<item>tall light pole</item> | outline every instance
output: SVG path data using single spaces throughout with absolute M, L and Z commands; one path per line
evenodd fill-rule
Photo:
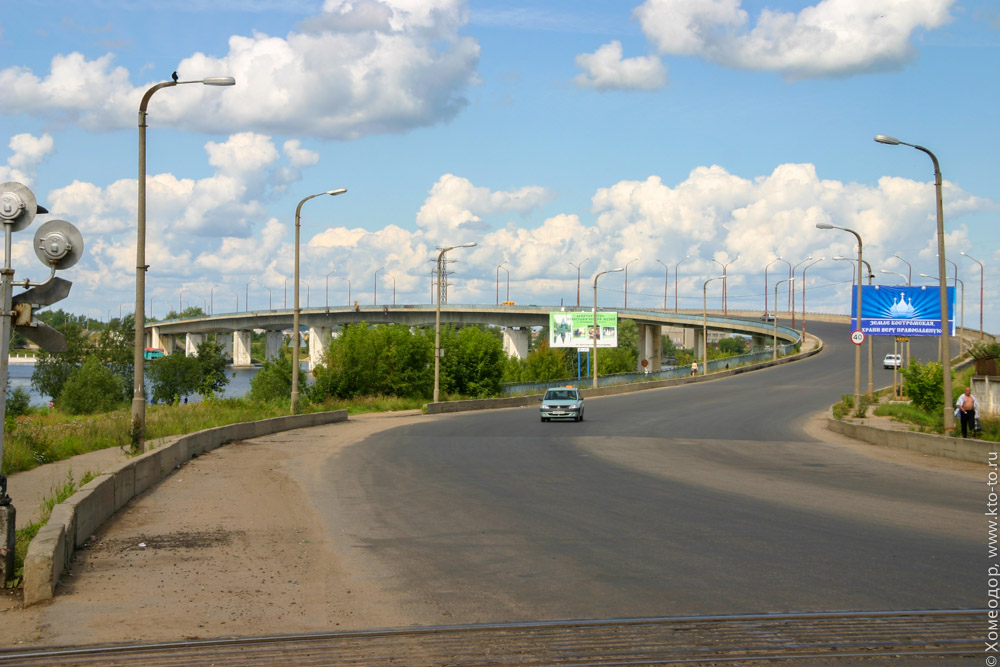
M 690 258 L 690 255 L 686 255 L 685 257 L 678 261 L 675 265 L 675 313 L 679 312 L 678 311 L 678 301 L 679 271 L 679 265 L 684 261 Z
M 884 135 L 875 135 L 874 140 L 879 143 L 890 145 L 906 145 L 927 154 L 933 162 L 935 182 L 937 229 L 940 303 L 941 317 L 941 358 L 943 377 L 943 423 L 946 432 L 954 427 L 950 344 L 948 322 L 949 324 L 949 306 L 947 298 L 947 286 L 945 260 L 945 241 L 942 188 L 942 177 L 937 157 L 925 147 L 900 141 L 896 138 Z
M 980 261 L 967 254 L 966 252 L 962 251 L 961 254 L 971 260 L 977 263 L 980 267 L 980 306 L 979 310 L 980 318 L 980 340 L 984 340 L 983 311 L 983 300 L 984 278 L 984 264 Z
M 178 309 L 178 318 L 180 318 L 183 311 L 182 306 L 182 297 L 184 292 L 187 291 L 186 288 L 182 288 L 179 293 L 178 300 L 179 298 Z
M 392 305 L 395 306 L 396 304 L 396 280 L 394 275 L 390 274 L 385 274 L 389 277 L 392 278 L 393 284 L 393 292 Z
M 438 286 L 436 298 L 435 325 L 434 368 L 433 402 L 439 402 L 440 370 L 440 361 L 442 354 L 440 338 L 441 296 L 442 291 L 441 286 L 441 279 L 443 260 L 444 255 L 449 251 L 456 248 L 468 248 L 477 246 L 475 242 L 470 242 L 460 245 L 444 247 L 439 252 L 436 263 L 437 281 Z
M 908 287 L 912 284 L 912 267 L 910 263 L 897 254 L 893 254 L 893 257 L 900 260 L 902 262 L 907 265 L 907 273 L 906 278 Z
M 153 94 L 163 88 L 192 83 L 216 86 L 235 86 L 235 80 L 230 77 L 207 77 L 201 80 L 183 81 L 176 80 L 158 83 L 147 90 L 140 103 L 138 114 L 138 186 L 137 219 L 136 274 L 136 295 L 134 349 L 134 383 L 131 416 L 131 442 L 134 450 L 142 450 L 145 440 L 145 394 L 144 371 L 145 273 L 148 268 L 145 258 L 146 228 L 146 122 L 148 104 Z
M 802 285 L 801 289 L 802 293 L 802 341 L 805 342 L 806 326 L 806 307 L 805 303 L 806 289 L 806 278 L 805 276 L 806 270 L 821 261 L 825 260 L 825 257 L 821 257 L 802 269 Z
M 960 303 L 960 323 L 959 328 L 964 329 L 964 281 L 955 277 L 956 285 L 960 286 L 961 290 Z M 960 346 L 959 351 L 960 355 L 964 352 L 964 346 L 963 337 L 959 335 L 959 340 Z M 921 273 L 920 276 L 927 278 L 934 279 L 934 277 L 927 274 Z
M 879 271 L 883 274 L 887 274 L 896 275 L 902 278 L 907 286 L 911 285 L 909 277 L 905 274 L 898 272 L 882 269 Z
M 219 285 L 213 284 L 210 290 L 210 315 L 214 315 L 214 289 Z M 152 309 L 151 312 L 152 314 Z
M 496 266 L 496 305 L 499 305 L 499 271 L 502 267 L 507 274 L 508 282 L 509 285 L 509 271 L 505 267 L 506 262 L 502 262 Z
M 377 275 L 379 271 L 383 271 L 385 268 L 385 266 L 376 269 L 374 276 L 374 281 L 373 304 L 377 307 Z
M 579 307 L 580 305 L 580 293 L 581 273 L 580 273 L 582 264 L 591 258 L 588 257 L 576 264 L 570 262 L 570 265 L 575 267 L 577 270 L 577 281 L 576 306 Z
M 333 270 L 325 275 L 325 309 L 329 312 L 329 278 L 333 273 Z
M 777 360 L 777 328 L 778 324 L 777 305 L 773 324 L 774 328 L 773 333 L 772 356 L 772 360 Z M 787 282 L 789 283 L 789 290 L 793 290 L 794 277 L 788 279 L 784 279 L 776 282 L 775 287 L 775 297 L 774 301 L 776 305 L 777 303 L 778 289 L 781 284 Z
M 832 225 L 828 223 L 817 223 L 816 227 L 820 229 L 836 229 L 848 232 L 856 237 L 858 250 L 856 283 L 856 321 L 857 331 L 861 331 L 862 325 L 862 284 L 863 246 L 861 237 L 856 231 L 846 228 Z M 861 392 L 860 386 L 861 382 L 861 346 L 856 344 L 855 349 L 854 405 L 855 410 L 859 409 Z
M 624 309 L 627 309 L 628 291 L 628 264 L 632 263 L 639 258 L 635 258 L 625 263 L 624 268 L 625 275 L 624 278 Z
M 293 338 L 292 383 L 290 402 L 290 414 L 296 414 L 299 392 L 298 388 L 299 382 L 300 333 L 299 329 L 300 307 L 299 293 L 300 277 L 300 244 L 301 210 L 304 203 L 309 200 L 324 195 L 336 196 L 347 192 L 347 188 L 338 188 L 307 196 L 297 204 L 295 217 L 294 252 L 293 311 L 293 321 L 292 334 Z
M 727 267 L 739 259 L 740 255 L 737 255 L 736 257 L 728 262 L 724 263 L 718 260 L 712 259 L 721 266 L 723 271 L 722 276 L 723 281 L 722 294 L 723 317 L 727 316 L 728 312 L 727 307 Z
M 702 375 L 707 374 L 707 285 L 714 280 L 724 280 L 724 276 L 715 276 L 703 282 L 703 325 L 702 348 Z
M 625 267 L 620 267 L 614 269 L 597 273 L 594 278 L 593 287 L 594 291 L 593 312 L 593 328 L 591 332 L 592 340 L 592 360 L 593 382 L 593 388 L 598 388 L 598 372 L 597 343 L 599 336 L 599 332 L 597 316 L 598 305 L 597 298 L 597 287 L 599 278 L 605 274 L 624 271 Z
M 763 315 L 765 320 L 766 320 L 768 313 L 768 271 L 770 266 L 775 263 L 779 261 L 785 261 L 779 256 L 778 256 L 765 266 L 765 287 L 764 294 L 765 302 Z M 777 311 L 777 305 L 775 302 L 775 308 Z
M 664 295 L 664 302 L 663 309 L 665 313 L 667 309 L 667 295 L 668 289 L 669 271 L 669 267 L 664 263 L 658 259 L 655 261 L 665 267 L 665 272 Z
M 248 293 L 249 283 L 256 281 L 256 275 L 246 282 L 245 289 L 245 294 L 244 311 L 249 313 L 249 302 Z
M 794 290 L 790 288 L 790 302 L 791 328 L 795 329 L 795 303 Z M 812 255 L 794 265 L 790 265 L 789 278 L 794 278 L 794 274 L 797 267 L 813 259 Z M 775 304 L 775 308 L 777 311 L 777 304 Z

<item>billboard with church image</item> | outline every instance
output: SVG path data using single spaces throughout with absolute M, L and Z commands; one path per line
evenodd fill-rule
M 896 286 L 870 285 L 862 288 L 861 331 L 868 335 L 887 336 L 940 336 L 943 331 L 939 285 L 913 286 Z M 955 335 L 955 288 L 950 285 L 947 289 L 947 299 L 949 319 L 948 324 L 949 335 Z M 852 290 L 852 330 L 857 330 L 856 285 Z

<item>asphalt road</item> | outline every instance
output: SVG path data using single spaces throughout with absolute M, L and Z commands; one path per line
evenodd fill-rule
M 872 447 L 821 442 L 804 432 L 808 418 L 853 390 L 853 350 L 846 325 L 809 324 L 827 343 L 825 351 L 805 361 L 710 382 L 587 400 L 585 422 L 540 423 L 537 407 L 466 413 L 380 433 L 330 459 L 313 496 L 344 557 L 417 622 L 468 623 L 795 611 L 981 608 L 985 603 L 985 470 L 908 454 L 887 454 Z M 891 372 L 881 370 L 882 355 L 893 350 L 891 339 L 875 349 L 877 387 L 891 384 Z M 926 359 L 936 357 L 936 340 L 914 340 L 913 356 Z

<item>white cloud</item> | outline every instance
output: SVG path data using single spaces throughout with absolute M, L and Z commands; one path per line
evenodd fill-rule
M 581 54 L 576 57 L 575 64 L 583 72 L 573 79 L 579 87 L 592 88 L 600 90 L 647 90 L 659 88 L 665 85 L 667 80 L 666 68 L 657 56 L 649 56 L 623 59 L 622 44 L 616 40 L 602 46 L 594 54 Z
M 468 179 L 445 173 L 434 185 L 429 196 L 417 214 L 417 224 L 431 239 L 459 243 L 473 239 L 477 235 L 489 230 L 490 226 L 480 216 L 508 213 L 526 214 L 550 201 L 553 195 L 546 189 L 538 186 L 527 186 L 514 191 L 492 191 L 484 187 L 475 187 Z
M 893 0 L 822 0 L 795 13 L 764 9 L 753 26 L 739 0 L 647 0 L 634 11 L 648 39 L 654 43 L 662 54 L 698 56 L 723 65 L 742 69 L 780 72 L 791 79 L 850 74 L 899 68 L 916 56 L 912 41 L 921 31 L 941 27 L 951 20 L 949 10 L 956 0 L 915 0 L 908 2 Z
M 7 146 L 14 152 L 7 160 L 7 166 L 0 166 L 0 182 L 17 182 L 30 187 L 36 178 L 37 168 L 47 156 L 54 154 L 55 150 L 53 138 L 47 133 L 39 137 L 24 133 L 13 136 Z
M 363 0 L 359 2 L 328 2 L 324 13 L 283 38 L 260 33 L 230 36 L 228 54 L 216 58 L 197 52 L 176 65 L 182 81 L 214 76 L 233 76 L 238 84 L 233 88 L 186 85 L 158 93 L 149 104 L 159 126 L 182 125 L 188 129 L 229 133 L 234 127 L 258 131 L 303 134 L 345 140 L 371 134 L 401 132 L 450 120 L 467 105 L 463 92 L 477 82 L 478 42 L 457 32 L 468 19 L 463 1 Z M 20 66 L 0 70 L 6 112 L 72 119 L 89 129 L 132 127 L 141 96 L 151 84 L 134 87 L 125 68 L 113 67 L 112 53 L 90 61 L 78 52 L 54 57 L 48 75 L 40 76 Z
M 292 167 L 314 166 L 319 162 L 320 156 L 318 152 L 303 148 L 299 140 L 287 140 L 283 145 L 283 152 L 288 159 Z

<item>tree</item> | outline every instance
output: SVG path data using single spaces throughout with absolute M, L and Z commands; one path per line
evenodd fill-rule
M 408 327 L 402 324 L 370 326 L 365 321 L 343 327 L 339 336 L 331 341 L 322 364 L 313 370 L 317 386 L 316 394 L 344 398 L 367 395 L 381 395 L 413 397 L 430 395 L 433 379 L 432 360 L 433 343 L 427 336 L 411 333 Z
M 41 394 L 46 395 L 57 402 L 67 380 L 73 371 L 80 366 L 88 355 L 90 351 L 83 329 L 77 322 L 64 322 L 59 329 L 66 339 L 66 350 L 58 353 L 52 353 L 42 350 L 37 357 L 31 380 L 32 386 Z
M 251 387 L 248 395 L 253 400 L 265 402 L 273 402 L 290 401 L 292 381 L 292 360 L 285 355 L 277 359 L 265 361 L 261 368 L 251 381 Z
M 67 379 L 57 400 L 60 409 L 70 414 L 90 414 L 98 412 L 107 412 L 113 410 L 123 403 L 123 383 L 122 378 L 103 365 L 94 357 L 90 357 L 78 368 L 74 369 Z
M 527 382 L 541 382 L 569 378 L 575 374 L 575 370 L 570 366 L 566 353 L 567 348 L 551 348 L 546 339 L 529 353 L 524 362 L 524 367 L 521 380 Z
M 216 393 L 223 391 L 229 383 L 230 379 L 226 372 L 227 363 L 221 345 L 215 340 L 207 339 L 198 345 L 197 354 L 195 358 L 196 374 L 198 381 L 196 389 L 203 399 L 212 399 Z
M 94 335 L 90 338 L 89 345 L 92 352 L 102 364 L 122 379 L 123 393 L 122 400 L 127 401 L 131 400 L 133 392 L 134 372 L 134 319 L 132 315 L 128 315 L 123 320 L 111 320 L 102 332 Z
M 502 342 L 495 334 L 480 327 L 464 327 L 457 331 L 452 327 L 447 327 L 442 333 L 442 347 L 448 351 L 441 361 L 441 385 L 444 392 L 476 397 L 487 397 L 499 394 L 504 373 L 505 359 Z
M 908 366 L 902 369 L 906 393 L 910 397 L 912 404 L 924 412 L 931 414 L 940 413 L 944 398 L 943 368 L 939 362 L 913 362 Z
M 187 357 L 182 350 L 176 350 L 173 354 L 151 361 L 147 368 L 147 374 L 152 384 L 152 397 L 154 402 L 171 403 L 178 402 L 181 397 L 196 391 L 199 384 L 197 357 Z
M 742 354 L 746 351 L 746 339 L 737 337 L 726 337 L 728 338 L 723 338 L 718 341 L 718 349 L 726 356 L 732 356 Z

